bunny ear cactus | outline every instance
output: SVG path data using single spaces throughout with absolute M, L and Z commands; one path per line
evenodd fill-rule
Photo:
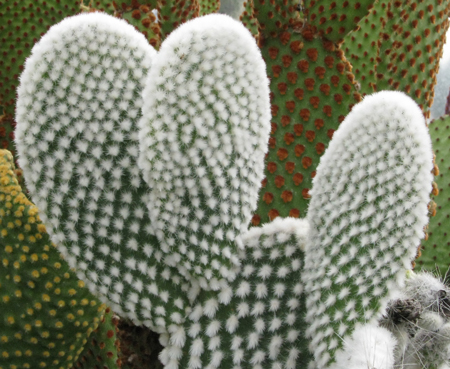
M 427 221 L 427 208 L 432 180 L 432 159 L 431 142 L 420 109 L 410 98 L 399 92 L 380 92 L 364 99 L 362 103 L 356 105 L 335 134 L 329 148 L 322 158 L 313 185 L 307 219 L 311 227 L 305 254 L 305 265 L 302 276 L 307 297 L 306 320 L 310 325 L 306 335 L 311 338 L 310 346 L 319 367 L 327 367 L 342 355 L 343 343 L 349 338 L 355 339 L 361 331 L 361 324 L 370 324 L 382 314 L 394 290 L 402 286 L 406 270 L 410 269 Z
M 147 86 L 143 94 L 143 117 L 140 123 L 140 166 L 145 180 L 151 189 L 148 205 L 153 228 L 165 255 L 164 262 L 179 269 L 189 279 L 194 278 L 204 288 L 217 289 L 220 279 L 235 279 L 235 268 L 239 265 L 238 250 L 243 248 L 241 235 L 246 229 L 256 206 L 258 192 L 263 174 L 263 158 L 267 145 L 269 112 L 268 85 L 265 67 L 253 37 L 240 23 L 225 15 L 210 15 L 187 23 L 175 31 L 163 44 L 149 74 Z
M 77 267 L 79 275 L 92 291 L 107 297 L 115 311 L 146 325 L 164 327 L 166 320 L 178 319 L 183 315 L 184 303 L 179 274 L 160 262 L 163 256 L 155 237 L 151 235 L 151 225 L 145 209 L 148 192 L 137 167 L 138 141 L 136 126 L 142 103 L 140 92 L 155 52 L 142 35 L 124 21 L 99 13 L 89 13 L 70 18 L 53 27 L 33 50 L 21 79 L 17 113 L 18 128 L 16 134 L 21 166 L 26 173 L 27 186 L 42 212 L 52 238 L 70 264 Z
M 50 241 L 44 225 L 40 221 L 38 210 L 24 195 L 14 175 L 13 157 L 7 150 L 0 150 L 0 184 L 1 248 L 0 289 L 2 318 L 0 322 L 0 368 L 70 368 L 79 355 L 90 334 L 98 325 L 106 306 L 99 303 L 76 277 L 73 272 Z

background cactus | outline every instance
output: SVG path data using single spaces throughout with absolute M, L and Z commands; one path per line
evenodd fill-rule
M 313 25 L 313 27 L 308 26 L 308 19 L 305 24 L 299 22 L 299 15 L 296 11 L 297 5 L 295 2 L 280 4 L 266 2 L 264 4 L 258 0 L 255 4 L 253 17 L 256 16 L 261 23 L 261 27 L 260 32 L 262 36 L 260 40 L 260 44 L 266 60 L 270 63 L 268 49 L 264 51 L 268 46 L 280 48 L 283 52 L 286 49 L 282 42 L 283 42 L 281 34 L 285 32 L 291 36 L 290 40 L 298 40 L 299 32 L 302 33 L 302 37 L 311 37 L 316 40 L 319 45 L 321 41 L 324 45 L 328 42 L 324 40 L 320 41 L 324 36 L 326 39 L 326 35 L 322 32 L 322 34 L 317 33 Z M 432 37 L 434 37 L 436 29 L 432 28 L 437 25 L 441 27 L 439 30 L 439 36 L 435 36 L 441 40 L 439 43 L 434 42 L 431 46 L 433 51 L 433 55 L 437 55 L 442 44 L 442 30 L 447 26 L 445 19 L 448 12 L 448 1 L 441 1 L 430 11 L 425 13 L 429 17 L 421 17 L 421 11 L 424 5 L 430 5 L 423 2 L 417 2 L 405 1 L 404 4 L 394 4 L 401 6 L 401 10 L 410 9 L 406 7 L 412 7 L 415 3 L 419 10 L 411 9 L 410 21 L 417 21 L 419 29 L 425 32 L 430 26 L 425 25 L 430 22 L 433 15 L 436 17 L 436 23 L 431 29 Z M 356 63 L 356 58 L 352 58 L 347 51 L 346 47 L 348 40 L 348 36 L 344 42 L 342 49 L 344 53 L 339 49 L 339 46 L 329 43 L 327 47 L 329 48 L 334 47 L 337 51 L 336 56 L 336 60 L 340 60 L 347 66 L 345 74 L 348 79 L 348 83 L 351 87 L 352 91 L 358 91 L 361 85 L 361 93 L 370 93 L 376 86 L 377 81 L 373 82 L 370 86 L 372 90 L 364 91 L 362 78 L 359 77 L 355 67 Z M 295 194 L 295 192 L 285 184 L 283 188 L 273 188 L 272 194 L 275 199 L 279 201 L 281 206 L 277 207 L 273 203 L 273 208 L 279 211 L 281 215 L 285 216 L 293 209 L 299 209 L 303 205 L 303 210 L 299 212 L 302 217 L 307 205 L 307 200 L 300 206 L 297 205 L 298 197 L 294 201 L 285 203 L 284 198 L 289 199 L 290 196 L 283 196 L 282 198 L 283 193 L 286 195 L 286 191 L 290 191 Z M 187 12 L 181 12 L 177 13 L 172 11 L 168 11 L 169 15 L 167 19 L 161 19 L 162 22 L 166 21 L 167 32 L 165 34 L 170 33 L 173 29 L 173 25 L 177 23 L 196 16 L 197 5 L 200 13 L 200 4 L 195 5 L 196 1 L 187 6 L 193 11 L 191 13 Z M 324 123 L 323 132 L 328 131 L 329 129 L 333 130 L 336 128 L 327 128 L 327 123 L 334 124 L 338 124 L 341 119 L 340 115 L 344 116 L 348 113 L 353 103 L 348 103 L 348 111 L 347 111 L 337 104 L 335 110 L 335 105 L 330 104 L 333 108 L 333 115 L 324 119 Z M 434 78 L 428 79 L 434 73 L 436 73 L 436 63 L 434 63 L 429 71 L 425 72 L 419 71 L 417 79 L 419 83 L 427 78 L 427 84 L 426 91 L 422 90 L 422 97 L 427 92 L 429 92 L 427 99 L 431 96 L 434 82 Z M 278 86 L 272 82 L 271 86 L 272 94 L 272 98 L 278 98 L 277 103 L 282 106 L 288 102 L 293 100 L 291 91 L 288 89 L 284 99 L 280 96 Z M 297 160 L 297 158 L 291 161 L 296 165 L 296 169 L 299 169 L 298 173 L 306 176 L 308 180 L 311 176 L 315 174 L 315 167 L 319 160 L 314 160 L 312 165 L 305 171 Z M 257 216 L 253 218 L 255 224 L 262 223 L 269 220 L 268 212 L 272 209 L 264 208 L 265 202 L 260 205 Z M 302 135 L 295 135 L 290 147 L 295 147 L 302 144 L 307 150 L 309 146 L 313 147 L 304 134 Z M 288 149 L 288 147 L 284 146 L 284 140 L 272 140 L 271 142 L 273 149 L 271 149 L 272 153 L 277 152 L 281 149 Z M 109 9 L 107 0 L 102 2 L 92 2 L 83 5 L 89 5 L 90 9 L 105 7 Z M 361 43 L 361 40 L 367 35 L 361 33 L 357 30 L 350 34 L 355 38 L 355 47 Z M 137 4 L 137 1 L 134 1 L 129 4 L 125 4 L 126 8 L 139 9 L 141 16 L 142 14 L 141 5 L 148 5 L 153 8 L 150 4 Z M 367 53 L 369 58 L 375 58 L 379 50 L 377 41 L 377 48 L 372 49 L 366 46 L 365 51 L 374 50 Z M 380 18 L 372 23 L 376 29 L 386 27 L 383 20 Z M 292 54 L 292 65 L 295 65 L 303 55 L 303 50 L 298 54 Z M 406 46 L 396 41 L 394 46 L 398 48 L 400 54 L 402 49 L 407 50 Z M 355 78 L 350 74 L 350 65 L 345 60 L 346 57 L 353 65 L 354 62 L 353 71 L 355 74 Z M 381 6 L 394 3 L 390 1 L 388 2 L 374 2 L 375 6 Z M 339 30 L 338 22 L 333 22 L 333 18 L 329 20 L 334 28 Z M 140 27 L 139 21 L 135 18 L 130 19 L 131 23 L 135 22 L 135 26 Z M 132 16 L 132 12 L 128 11 L 123 13 L 123 17 L 126 18 Z M 295 88 L 301 87 L 301 83 L 305 82 L 298 76 L 298 82 Z M 326 139 L 318 141 L 326 147 L 328 143 L 327 138 L 323 137 Z M 306 2 L 306 5 L 313 9 L 316 5 L 311 2 Z M 273 45 L 270 43 L 272 38 L 281 40 L 276 45 L 275 41 Z M 170 9 L 170 4 L 166 3 L 160 4 L 167 9 Z M 371 27 L 368 33 L 371 37 L 375 33 Z M 415 94 L 411 94 L 412 97 L 422 104 L 422 103 Z M 343 112 L 338 115 L 334 115 L 334 111 L 340 111 L 341 107 Z M 167 333 L 162 335 L 162 340 L 168 339 Z M 277 117 L 273 117 L 273 122 L 278 125 Z M 359 101 L 358 95 L 354 94 L 355 102 Z M 422 48 L 419 46 L 413 51 L 416 53 Z M 407 28 L 415 23 L 405 23 Z M 178 274 L 177 270 L 171 272 L 173 276 Z M 387 50 L 390 48 L 389 43 L 385 44 Z M 159 4 L 155 4 L 154 9 L 158 8 Z M 395 32 L 391 32 L 394 35 L 393 40 L 396 37 Z M 339 10 L 341 5 L 338 1 L 338 8 Z M 296 121 L 296 125 L 302 122 L 300 121 Z M 388 64 L 387 69 L 385 69 L 390 73 Z M 393 79 L 396 79 L 400 77 L 394 76 Z M 271 73 L 270 68 L 268 68 L 268 72 Z M 319 77 L 315 75 L 310 78 Z M 441 9 L 436 12 L 436 8 Z M 397 20 L 397 15 L 393 18 Z M 426 110 L 426 106 L 424 104 L 424 110 Z M 296 119 L 301 119 L 299 112 L 299 117 Z M 274 211 L 273 215 L 278 215 Z M 182 295 L 184 295 L 186 291 L 183 291 Z M 361 27 L 362 22 L 358 23 Z M 416 90 L 410 89 L 415 93 Z M 304 100 L 300 103 L 304 104 Z M 290 132 L 282 132 L 286 134 Z M 176 276 L 173 280 L 177 280 Z M 124 9 L 122 4 L 121 3 L 122 9 Z M 356 5 L 352 3 L 351 6 Z M 308 32 L 312 32 L 309 35 Z M 428 44 L 424 46 L 428 47 Z M 136 8 L 132 7 L 139 6 Z M 164 34 L 162 39 L 164 39 Z M 277 209 L 282 209 L 281 211 Z M 276 217 L 271 217 L 272 219 Z M 154 240 L 156 243 L 156 238 Z
M 62 258 L 50 240 L 44 226 L 40 220 L 37 208 L 24 195 L 15 176 L 12 154 L 5 150 L 0 150 L 0 179 L 1 251 L 2 267 L 0 271 L 0 287 L 2 319 L 0 321 L 0 368 L 20 367 L 25 368 L 70 368 L 78 357 L 91 332 L 96 329 L 106 307 L 92 296 Z

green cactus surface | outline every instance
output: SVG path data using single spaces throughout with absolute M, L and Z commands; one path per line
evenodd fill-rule
M 278 216 L 305 217 L 309 199 L 309 190 L 320 159 L 337 128 L 351 109 L 361 98 L 354 85 L 354 78 L 349 64 L 345 59 L 343 53 L 331 42 L 316 37 L 312 30 L 305 25 L 301 32 L 286 31 L 273 38 L 264 38 L 262 52 L 266 62 L 268 74 L 271 81 L 272 129 L 269 145 L 269 152 L 266 158 L 265 177 L 259 199 L 258 210 L 253 219 L 254 225 L 267 222 Z
M 436 163 L 439 167 L 439 174 L 435 178 L 439 194 L 435 199 L 437 206 L 436 216 L 430 219 L 428 227 L 428 240 L 422 242 L 422 255 L 417 261 L 417 266 L 420 270 L 437 271 L 444 277 L 450 265 L 450 244 L 449 233 L 447 225 L 450 218 L 450 196 L 449 192 L 450 188 L 450 118 L 448 115 L 432 121 L 429 126 L 430 135 L 432 139 L 433 146 L 436 157 Z
M 80 354 L 78 359 L 71 369 L 114 369 L 121 368 L 121 362 L 118 356 L 119 354 L 119 345 L 120 345 L 117 334 L 118 317 L 114 314 L 110 308 L 106 308 L 105 312 L 96 329 L 90 334 L 88 341 L 85 345 L 83 350 Z
M 199 0 L 199 15 L 201 16 L 213 13 L 217 13 L 219 11 L 220 7 L 220 0 Z
M 373 91 L 390 90 L 397 90 L 405 92 L 417 102 L 427 118 L 433 99 L 439 60 L 442 55 L 442 49 L 445 42 L 445 35 L 449 26 L 448 15 L 450 11 L 450 2 L 443 0 L 431 3 L 425 0 L 381 1 L 375 3 L 374 7 L 367 16 L 360 21 L 358 29 L 347 36 L 342 47 L 351 63 L 354 64 L 356 78 L 361 86 L 361 93 L 370 95 Z
M 252 33 L 256 40 L 258 40 L 259 36 L 259 25 L 257 20 L 254 14 L 254 7 L 253 0 L 248 0 L 243 2 L 243 11 L 240 16 L 240 20 L 244 25 Z
M 161 43 L 161 34 L 160 23 L 157 22 L 155 14 L 153 12 L 153 6 L 145 4 L 141 5 L 137 0 L 133 0 L 127 4 L 122 2 L 120 8 L 115 2 L 115 16 L 126 20 L 145 36 L 151 46 L 158 49 Z
M 0 64 L 0 104 L 4 109 L 4 114 L 13 115 L 15 107 L 16 92 L 19 82 L 18 78 L 22 71 L 25 59 L 30 55 L 31 49 L 34 44 L 48 29 L 52 25 L 59 22 L 66 17 L 75 14 L 80 11 L 76 1 L 48 0 L 45 1 L 41 0 L 37 1 L 25 0 L 20 1 L 2 0 L 0 3 L 0 51 L 1 55 Z
M 82 350 L 91 332 L 96 328 L 105 309 L 103 305 L 89 293 L 83 282 L 79 281 L 51 242 L 44 226 L 40 220 L 37 208 L 23 194 L 14 174 L 13 157 L 7 150 L 0 150 L 0 197 L 1 235 L 0 302 L 2 315 L 0 321 L 0 369 L 19 368 L 70 368 Z
M 200 9 L 199 0 L 185 1 L 187 0 L 160 0 L 158 11 L 159 11 L 159 20 L 161 24 L 161 31 L 162 39 L 164 39 L 176 28 L 183 23 L 191 19 L 198 17 L 200 13 Z
M 376 1 L 372 0 L 328 1 L 330 0 L 305 0 L 304 4 L 305 8 L 305 14 L 310 24 L 316 28 L 323 37 L 336 43 L 341 42 L 347 34 L 356 28 L 360 20 L 367 15 L 370 9 Z
M 258 20 L 260 32 L 265 37 L 275 37 L 279 34 L 285 31 L 298 20 L 299 14 L 297 8 L 298 4 L 299 3 L 293 0 L 279 1 L 254 0 L 254 13 Z

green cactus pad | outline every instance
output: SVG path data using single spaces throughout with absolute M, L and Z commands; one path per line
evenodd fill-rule
M 259 26 L 258 21 L 255 16 L 254 13 L 254 7 L 253 0 L 248 0 L 243 2 L 243 11 L 239 18 L 246 28 L 252 33 L 256 40 L 258 40 L 259 36 Z
M 379 52 L 379 61 L 376 68 L 376 74 L 377 80 L 376 85 L 377 91 L 386 90 L 397 90 L 404 91 L 418 103 L 428 119 L 430 114 L 429 110 L 433 101 L 435 84 L 446 33 L 449 27 L 450 0 L 431 2 L 427 0 L 419 0 L 409 1 L 403 0 L 404 6 L 392 6 L 392 14 L 388 12 L 388 20 L 381 36 L 381 46 Z
M 262 50 L 267 66 L 268 75 L 271 80 L 272 130 L 269 142 L 269 152 L 266 158 L 265 178 L 260 195 L 257 212 L 252 221 L 254 225 L 267 222 L 278 216 L 304 217 L 308 206 L 309 190 L 321 156 L 339 125 L 354 104 L 360 101 L 360 96 L 353 85 L 354 79 L 350 66 L 346 61 L 341 50 L 337 49 L 333 43 L 316 38 L 312 30 L 305 26 L 301 33 L 287 31 L 274 38 L 265 38 Z
M 19 368 L 52 368 L 65 369 L 70 368 L 82 350 L 90 334 L 97 326 L 105 307 L 89 293 L 83 282 L 78 280 L 49 239 L 45 227 L 40 220 L 37 208 L 23 194 L 14 174 L 13 157 L 7 150 L 0 150 L 0 209 L 1 247 L 0 252 L 2 265 L 0 269 L 0 369 Z
M 140 158 L 138 163 L 150 188 L 149 211 L 157 237 L 166 253 L 165 262 L 185 272 L 188 279 L 198 279 L 203 287 L 216 285 L 221 278 L 232 279 L 239 262 L 237 255 L 242 246 L 240 235 L 246 231 L 257 202 L 258 191 L 263 175 L 263 160 L 267 145 L 270 123 L 269 91 L 264 62 L 253 37 L 242 24 L 226 15 L 212 14 L 191 21 L 181 26 L 164 42 L 150 71 L 148 84 L 143 93 L 143 117 L 140 123 Z
M 177 269 L 164 266 L 162 253 L 152 231 L 146 208 L 148 191 L 137 167 L 138 144 L 137 127 L 142 101 L 140 95 L 148 69 L 156 53 L 141 34 L 124 21 L 101 13 L 88 13 L 69 18 L 52 28 L 35 48 L 32 55 L 27 61 L 19 89 L 16 137 L 20 154 L 20 160 L 30 193 L 43 213 L 42 217 L 52 238 L 71 266 L 76 266 L 80 277 L 87 282 L 87 286 L 118 313 L 158 331 L 164 330 L 167 321 L 181 322 L 187 298 L 187 291 L 190 287 L 182 283 Z
M 240 368 L 244 369 L 265 368 L 307 368 L 311 358 L 304 335 L 306 327 L 303 319 L 304 303 L 303 286 L 299 278 L 303 263 L 303 249 L 309 228 L 305 220 L 280 218 L 260 228 L 254 228 L 247 233 L 244 239 L 245 247 L 241 254 L 242 265 L 239 277 L 224 288 L 219 294 L 212 292 L 205 292 L 200 295 L 200 302 L 193 306 L 192 311 L 184 327 L 174 328 L 169 340 L 170 344 L 161 352 L 160 359 L 168 367 L 177 367 L 186 369 L 201 368 Z
M 72 369 L 117 369 L 121 367 L 121 363 L 118 357 L 120 343 L 117 336 L 117 329 L 118 317 L 114 315 L 114 314 L 110 308 L 106 308 L 105 312 L 96 329 L 91 334 L 89 338 Z
M 113 15 L 115 11 L 115 6 L 114 8 L 115 1 L 109 0 L 81 0 L 80 8 L 84 11 L 100 11 L 105 12 L 111 15 Z M 136 0 L 132 0 L 133 2 Z
M 346 36 L 341 47 L 352 66 L 352 70 L 359 85 L 359 92 L 363 95 L 374 93 L 376 80 L 375 70 L 379 49 L 379 44 L 380 34 L 387 20 L 386 12 L 393 4 L 387 0 L 381 0 L 376 2 L 369 12 L 359 23 L 357 28 Z
M 120 7 L 116 5 L 116 9 L 115 16 L 126 20 L 145 36 L 151 46 L 152 46 L 158 50 L 161 43 L 161 34 L 160 23 L 156 22 L 156 17 L 152 10 L 152 6 L 148 5 L 141 5 L 135 0 L 133 0 L 128 4 L 122 2 Z
M 436 163 L 439 167 L 440 173 L 435 177 L 435 181 L 439 190 L 439 194 L 435 199 L 437 206 L 436 216 L 431 218 L 428 227 L 428 240 L 422 242 L 422 255 L 416 262 L 417 269 L 422 270 L 427 270 L 433 272 L 439 271 L 440 275 L 444 276 L 450 266 L 450 248 L 448 224 L 450 217 L 450 182 L 449 178 L 450 172 L 450 116 L 447 115 L 432 121 L 429 126 L 430 135 L 432 140 L 433 147 L 436 157 Z
M 217 13 L 219 11 L 220 5 L 220 0 L 199 0 L 199 5 L 200 9 L 199 14 L 201 16 L 213 13 Z
M 374 0 L 352 0 L 348 1 L 314 0 L 305 0 L 305 14 L 310 24 L 319 30 L 320 35 L 331 41 L 338 43 L 342 41 L 347 34 L 356 28 L 359 21 L 366 16 L 370 9 L 376 1 Z
M 184 0 L 160 0 L 158 9 L 159 15 L 159 21 L 161 24 L 161 34 L 163 40 L 176 28 L 180 25 L 191 19 L 193 19 L 199 16 L 200 9 L 199 0 L 192 0 L 188 1 Z
M 280 33 L 285 31 L 299 19 L 299 13 L 297 9 L 298 5 L 298 1 L 292 0 L 278 1 L 258 0 L 254 0 L 253 4 L 254 6 L 254 15 L 257 17 L 261 34 L 265 37 L 275 37 Z
M 14 115 L 16 93 L 16 89 L 19 84 L 18 77 L 22 71 L 25 59 L 30 55 L 31 49 L 34 44 L 48 29 L 52 25 L 60 21 L 67 16 L 73 15 L 79 12 L 79 8 L 75 1 L 49 0 L 40 0 L 36 1 L 28 0 L 15 1 L 1 0 L 0 7 L 0 103 L 4 108 L 4 113 Z
M 307 296 L 306 319 L 310 326 L 307 333 L 318 367 L 326 367 L 336 359 L 347 337 L 351 336 L 358 325 L 376 322 L 384 311 L 393 292 L 403 285 L 406 271 L 410 269 L 427 221 L 427 207 L 432 180 L 431 170 L 433 166 L 431 143 L 421 111 L 411 98 L 400 92 L 384 91 L 365 98 L 360 104 L 356 105 L 336 133 L 318 168 L 307 218 L 310 222 L 311 230 L 305 252 L 305 268 L 302 275 Z

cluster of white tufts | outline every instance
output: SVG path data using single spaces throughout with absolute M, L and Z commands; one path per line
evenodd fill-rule
M 386 91 L 366 97 L 361 103 L 355 106 L 335 134 L 317 169 L 317 174 L 314 179 L 307 219 L 310 223 L 311 233 L 306 249 L 303 276 L 307 298 L 307 312 L 306 319 L 309 324 L 307 336 L 311 338 L 310 346 L 319 367 L 326 367 L 335 361 L 335 353 L 352 334 L 357 324 L 369 323 L 379 318 L 385 308 L 393 290 L 401 286 L 423 236 L 423 228 L 427 223 L 427 207 L 432 180 L 432 156 L 431 143 L 421 111 L 414 101 L 402 93 Z
M 165 262 L 172 266 L 180 265 L 188 278 L 197 278 L 203 288 L 218 288 L 220 279 L 234 280 L 236 268 L 239 264 L 238 251 L 242 246 L 241 234 L 246 231 L 257 202 L 258 191 L 264 174 L 264 155 L 267 150 L 270 127 L 270 110 L 268 81 L 263 60 L 253 37 L 242 24 L 225 15 L 211 15 L 190 21 L 178 28 L 165 40 L 151 69 L 143 95 L 144 103 L 139 135 L 141 151 L 139 165 L 150 188 L 149 209 L 155 234 L 161 243 Z
M 417 369 L 444 368 L 450 366 L 450 289 L 440 280 L 431 274 L 426 272 L 422 272 L 417 274 L 411 272 L 406 281 L 406 285 L 404 291 L 404 299 L 416 301 L 419 305 L 421 310 L 419 319 L 416 321 L 407 320 L 398 326 L 392 325 L 391 331 L 397 336 L 403 335 L 408 337 L 404 346 L 397 354 L 396 363 L 395 367 L 409 369 Z
M 140 323 L 155 327 L 165 327 L 166 321 L 180 323 L 187 299 L 183 280 L 177 271 L 166 266 L 161 261 L 163 254 L 158 248 L 156 238 L 150 235 L 151 229 L 146 207 L 148 191 L 137 166 L 138 149 L 137 122 L 141 115 L 142 100 L 141 93 L 152 61 L 157 54 L 143 36 L 124 21 L 99 13 L 91 13 L 68 18 L 52 28 L 33 49 L 32 54 L 27 60 L 18 91 L 16 143 L 18 148 L 20 165 L 23 169 L 28 188 L 52 239 L 71 266 L 77 268 L 79 277 L 86 281 L 92 291 L 106 298 L 115 311 Z
M 303 266 L 303 250 L 309 230 L 308 221 L 291 218 L 277 220 L 260 228 L 253 228 L 243 236 L 244 250 L 240 251 L 241 265 L 237 279 L 222 287 L 221 291 L 203 291 L 198 297 L 199 302 L 193 306 L 184 326 L 171 326 L 168 342 L 160 357 L 166 369 L 235 368 L 261 369 L 266 368 L 283 368 L 288 369 L 305 368 L 310 358 L 304 334 L 305 324 L 303 316 L 304 308 L 303 284 L 298 277 Z

